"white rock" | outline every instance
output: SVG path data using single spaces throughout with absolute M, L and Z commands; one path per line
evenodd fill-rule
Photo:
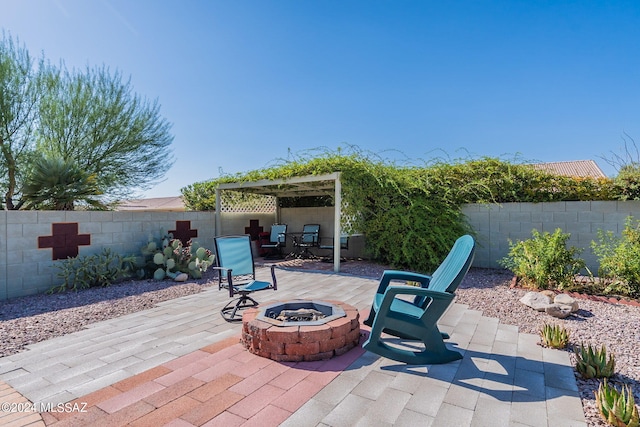
M 556 295 L 553 302 L 556 304 L 558 304 L 571 307 L 570 308 L 572 313 L 578 311 L 579 309 L 579 305 L 576 299 L 572 297 L 567 294 L 559 294 L 557 295 Z
M 521 303 L 530 307 L 538 311 L 544 311 L 552 303 L 551 298 L 539 292 L 535 292 L 531 291 L 524 295 L 520 300 Z
M 189 277 L 187 273 L 180 273 L 175 277 L 174 281 L 179 282 L 183 282 L 187 281 L 188 277 Z
M 566 305 L 556 304 L 554 303 L 545 308 L 545 312 L 551 316 L 558 318 L 563 319 L 567 317 L 571 314 L 571 305 Z

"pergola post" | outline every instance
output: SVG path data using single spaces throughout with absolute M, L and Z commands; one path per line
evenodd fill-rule
M 220 236 L 221 234 L 221 193 L 220 189 L 216 186 L 215 195 L 216 198 L 215 203 L 215 230 L 216 236 Z
M 335 180 L 334 199 L 334 268 L 334 272 L 338 273 L 340 270 L 341 239 L 341 188 L 340 173 L 338 173 Z

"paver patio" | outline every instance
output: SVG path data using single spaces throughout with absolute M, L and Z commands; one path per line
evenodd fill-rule
M 376 356 L 358 347 L 339 357 L 321 362 L 279 363 L 250 354 L 237 343 L 242 325 L 224 322 L 219 313 L 229 294 L 212 286 L 201 293 L 163 302 L 148 310 L 93 324 L 84 330 L 29 346 L 29 350 L 0 359 L 0 401 L 28 400 L 41 405 L 70 402 L 87 411 L 37 414 L 0 412 L 0 425 L 174 425 L 349 426 L 357 425 L 438 426 L 586 426 L 572 367 L 567 352 L 539 347 L 536 335 L 518 333 L 517 329 L 455 303 L 440 322 L 441 329 L 451 334 L 450 344 L 465 354 L 464 360 L 444 365 L 409 366 Z M 278 270 L 278 292 L 266 291 L 256 294 L 260 302 L 300 298 L 341 300 L 359 309 L 362 321 L 377 287 L 377 280 L 334 274 Z M 267 269 L 258 269 L 258 277 L 268 278 Z

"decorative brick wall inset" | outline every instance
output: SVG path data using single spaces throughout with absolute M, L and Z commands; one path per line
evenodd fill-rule
M 168 230 L 173 235 L 174 239 L 180 240 L 185 247 L 191 238 L 197 237 L 198 233 L 197 229 L 192 231 L 191 226 L 191 221 L 186 220 L 184 221 L 176 221 L 176 230 Z
M 264 227 L 259 225 L 259 220 L 255 219 L 250 219 L 249 222 L 249 227 L 244 227 L 245 234 L 249 234 L 251 236 L 251 240 L 258 240 L 259 234 L 259 233 L 264 231 Z
M 66 259 L 69 257 L 77 257 L 79 251 L 78 246 L 82 245 L 86 246 L 91 244 L 91 238 L 90 234 L 78 234 L 79 227 L 77 222 L 73 223 L 51 223 L 52 235 L 48 236 L 38 236 L 38 249 L 52 248 L 52 260 Z

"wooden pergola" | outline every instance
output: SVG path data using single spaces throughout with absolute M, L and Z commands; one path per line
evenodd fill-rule
M 341 207 L 342 202 L 340 172 L 335 172 L 330 174 L 320 175 L 313 175 L 283 179 L 267 180 L 221 184 L 216 188 L 216 230 L 221 230 L 221 192 L 226 190 L 272 196 L 276 198 L 286 197 L 329 196 L 334 195 L 334 242 L 333 246 L 334 272 L 339 272 L 340 264 Z

